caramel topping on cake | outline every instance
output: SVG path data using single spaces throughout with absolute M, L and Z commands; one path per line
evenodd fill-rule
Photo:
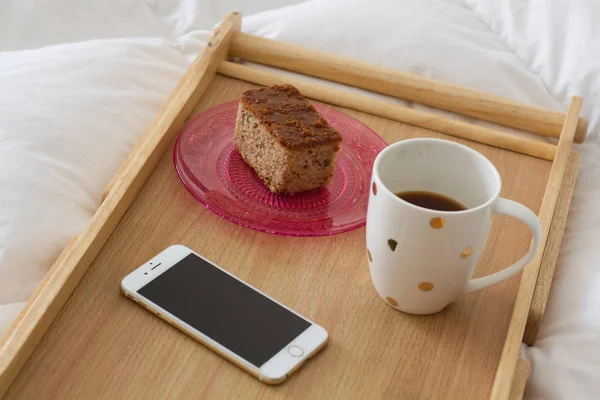
M 303 96 L 293 85 L 277 85 L 272 87 L 250 90 L 243 93 L 240 100 L 246 109 L 250 111 L 273 137 L 277 139 L 284 147 L 295 148 L 336 141 L 341 141 L 341 137 Z

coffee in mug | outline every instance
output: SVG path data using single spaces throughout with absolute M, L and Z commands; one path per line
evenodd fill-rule
M 425 191 L 406 191 L 404 192 L 396 193 L 397 196 L 407 202 L 420 207 L 440 211 L 461 211 L 467 209 L 464 205 L 457 201 L 449 197 L 437 193 Z

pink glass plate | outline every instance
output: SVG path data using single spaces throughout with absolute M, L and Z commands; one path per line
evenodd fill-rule
M 376 155 L 387 145 L 378 135 L 362 123 L 339 111 L 315 103 L 316 108 L 341 135 L 343 139 L 332 181 L 327 187 L 293 195 L 275 195 L 267 188 L 234 148 L 233 139 L 238 102 L 232 101 L 212 108 L 200 114 L 188 122 L 179 135 L 174 148 L 174 162 L 178 175 L 189 192 L 201 203 L 212 211 L 230 221 L 248 228 L 269 233 L 292 236 L 320 236 L 338 234 L 364 226 L 366 217 L 371 171 Z

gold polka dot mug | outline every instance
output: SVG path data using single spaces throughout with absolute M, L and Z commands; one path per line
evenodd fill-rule
M 541 238 L 541 226 L 538 218 L 531 210 L 519 203 L 499 197 L 502 179 L 493 164 L 481 154 L 470 148 L 450 141 L 428 138 L 406 140 L 390 145 L 379 154 L 374 163 L 366 225 L 367 258 L 373 283 L 379 295 L 388 305 L 405 312 L 415 314 L 429 314 L 439 312 L 460 295 L 488 287 L 512 276 L 522 270 L 533 258 Z M 533 245 L 524 257 L 511 266 L 490 275 L 475 279 L 470 279 L 484 249 L 494 213 L 512 216 L 524 222 L 533 234 Z M 406 191 L 426 191 L 449 197 L 463 204 L 466 209 L 462 211 L 441 211 L 419 207 L 400 198 L 395 194 Z

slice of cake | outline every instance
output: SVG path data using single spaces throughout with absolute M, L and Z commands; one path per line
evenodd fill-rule
M 270 190 L 275 193 L 292 194 L 325 186 L 331 182 L 339 149 L 341 144 L 341 137 L 303 96 L 296 88 L 290 85 L 275 86 L 247 91 L 242 94 L 237 115 L 234 142 L 236 148 L 245 160 L 256 172 Z

